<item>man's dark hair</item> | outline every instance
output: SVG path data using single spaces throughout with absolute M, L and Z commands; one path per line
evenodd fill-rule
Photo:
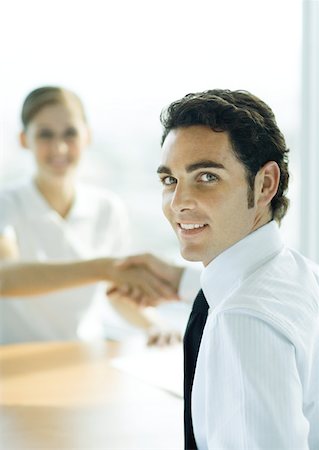
M 280 169 L 280 180 L 277 192 L 271 202 L 272 215 L 279 223 L 287 211 L 289 201 L 285 194 L 287 190 L 289 178 L 288 165 L 288 154 L 289 150 L 286 145 L 284 137 L 277 125 L 274 114 L 268 105 L 257 97 L 246 91 L 240 90 L 235 91 L 217 89 L 196 93 L 191 93 L 182 98 L 170 104 L 168 108 L 161 112 L 161 122 L 164 128 L 162 139 L 163 144 L 169 132 L 173 129 L 195 125 L 206 125 L 216 132 L 224 131 L 228 133 L 234 153 L 245 167 L 251 195 L 247 198 L 250 208 L 253 204 L 254 181 L 257 173 L 268 161 L 275 161 Z

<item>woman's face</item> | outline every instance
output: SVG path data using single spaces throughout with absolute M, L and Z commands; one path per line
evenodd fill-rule
M 80 109 L 76 104 L 67 103 L 61 104 L 49 105 L 40 110 L 34 117 L 28 125 L 25 131 L 21 132 L 21 143 L 23 147 L 28 148 L 33 152 L 36 162 L 38 175 L 42 178 L 58 178 L 69 177 L 75 173 L 79 163 L 83 150 L 89 143 L 89 131 Z

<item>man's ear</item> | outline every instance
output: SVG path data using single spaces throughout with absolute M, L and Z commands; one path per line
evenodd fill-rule
M 262 207 L 268 206 L 273 198 L 276 194 L 278 189 L 280 178 L 280 169 L 278 165 L 275 161 L 269 161 L 261 168 L 257 174 L 256 179 L 256 184 L 257 204 Z
M 19 140 L 21 147 L 27 149 L 29 148 L 27 142 L 27 138 L 26 134 L 24 130 L 22 130 L 19 134 Z

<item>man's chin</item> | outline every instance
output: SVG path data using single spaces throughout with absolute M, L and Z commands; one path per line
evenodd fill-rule
M 191 262 L 201 262 L 203 258 L 201 254 L 200 256 L 198 253 L 190 251 L 186 249 L 181 249 L 181 254 L 184 259 Z

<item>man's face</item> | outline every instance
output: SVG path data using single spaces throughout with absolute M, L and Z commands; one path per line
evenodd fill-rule
M 248 195 L 249 189 L 243 164 L 238 160 L 233 152 L 227 132 L 215 132 L 205 126 L 197 125 L 173 129 L 166 138 L 163 147 L 162 161 L 158 171 L 163 187 L 163 212 L 175 231 L 180 242 L 181 252 L 184 258 L 191 261 L 201 261 L 206 265 L 222 252 L 250 233 L 259 226 L 257 206 L 248 207 Z

